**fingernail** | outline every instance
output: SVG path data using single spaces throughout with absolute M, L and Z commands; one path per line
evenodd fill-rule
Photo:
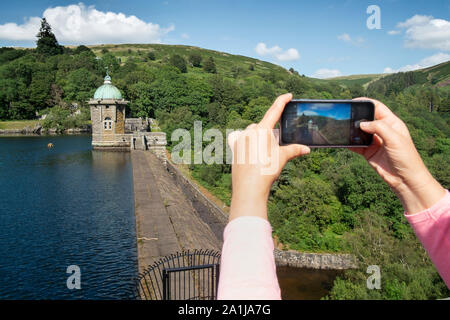
M 363 128 L 367 128 L 369 124 L 368 122 L 360 122 L 360 127 Z

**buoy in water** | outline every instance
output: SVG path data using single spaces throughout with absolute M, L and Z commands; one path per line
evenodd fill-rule
M 53 148 L 54 147 L 53 143 L 48 143 L 47 147 L 49 148 Z

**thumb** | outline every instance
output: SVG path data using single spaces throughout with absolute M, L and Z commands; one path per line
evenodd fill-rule
M 310 153 L 310 148 L 304 145 L 296 144 L 290 144 L 292 145 L 282 146 L 281 145 L 280 149 L 282 157 L 286 162 L 292 159 L 300 156 L 305 155 Z
M 382 139 L 384 143 L 388 144 L 393 143 L 396 134 L 392 127 L 390 126 L 385 122 L 381 120 L 374 120 L 376 121 L 361 122 L 360 124 L 360 128 L 364 131 L 371 134 L 376 134 Z

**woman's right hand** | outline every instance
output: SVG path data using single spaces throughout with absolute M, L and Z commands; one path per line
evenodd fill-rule
M 403 204 L 405 211 L 410 214 L 419 212 L 429 208 L 440 200 L 445 194 L 445 190 L 432 176 L 423 162 L 413 143 L 407 127 L 389 108 L 379 101 L 367 98 L 358 98 L 354 100 L 371 100 L 375 105 L 375 121 L 367 122 L 362 122 L 360 126 L 362 130 L 368 133 L 374 134 L 373 144 L 367 148 L 351 148 L 351 150 L 363 155 L 369 163 L 376 171 L 389 185 L 399 197 Z

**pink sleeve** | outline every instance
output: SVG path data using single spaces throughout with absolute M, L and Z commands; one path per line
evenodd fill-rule
M 219 285 L 218 288 L 218 299 L 223 300 L 229 300 L 234 299 L 238 300 L 251 299 L 268 300 L 281 299 L 279 284 L 277 279 L 275 261 L 273 251 L 272 229 L 268 221 L 260 217 L 248 216 L 242 216 L 229 222 L 224 231 L 224 242 L 222 250 Z
M 419 240 L 420 240 L 442 278 L 448 287 L 450 288 L 450 193 L 447 191 L 446 195 L 438 202 L 430 208 L 419 213 L 408 215 L 405 211 L 405 216 L 414 230 Z

